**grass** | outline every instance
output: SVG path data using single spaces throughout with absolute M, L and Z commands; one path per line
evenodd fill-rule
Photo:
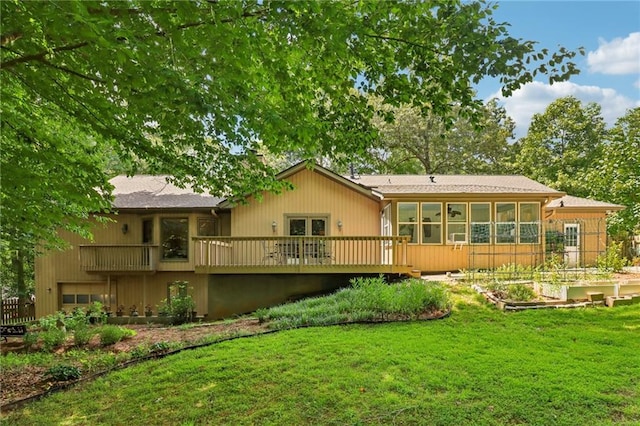
M 573 425 L 640 424 L 640 305 L 615 308 L 591 308 L 504 313 L 479 302 L 476 296 L 465 287 L 456 287 L 453 316 L 437 321 L 303 328 L 217 344 L 134 366 L 31 404 L 5 418 L 7 424 L 24 425 L 111 425 L 115 424 L 194 425 L 296 424 L 351 425 L 425 424 L 434 425 L 467 424 L 492 425 L 530 424 L 547 425 Z

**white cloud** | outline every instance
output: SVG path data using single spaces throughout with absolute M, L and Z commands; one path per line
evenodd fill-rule
M 616 38 L 609 42 L 602 39 L 599 40 L 599 46 L 597 50 L 588 53 L 587 60 L 590 72 L 606 74 L 613 74 L 617 75 L 634 74 L 640 73 L 640 32 L 635 32 L 624 38 Z
M 572 96 L 584 103 L 595 102 L 601 106 L 601 115 L 610 128 L 619 118 L 625 115 L 628 109 L 640 106 L 640 101 L 630 99 L 612 89 L 595 86 L 583 86 L 568 82 L 557 83 L 550 85 L 539 82 L 532 82 L 515 91 L 509 98 L 504 98 L 499 91 L 491 95 L 488 99 L 498 98 L 501 105 L 505 107 L 507 114 L 516 122 L 516 140 L 526 135 L 533 115 L 537 113 L 543 113 L 550 104 L 559 98 Z

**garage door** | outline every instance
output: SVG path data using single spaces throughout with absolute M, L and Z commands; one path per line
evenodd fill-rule
M 60 309 L 68 312 L 72 310 L 76 307 L 82 307 L 86 308 L 94 302 L 99 302 L 105 305 L 115 305 L 115 293 L 109 299 L 108 292 L 108 284 L 105 282 L 95 283 L 62 283 L 59 285 L 60 291 Z M 115 282 L 111 281 L 111 285 L 112 291 L 115 292 Z

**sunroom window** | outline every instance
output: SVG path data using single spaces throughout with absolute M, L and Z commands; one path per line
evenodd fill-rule
M 540 216 L 540 207 L 539 203 L 519 203 L 519 242 L 523 244 L 538 244 L 540 240 L 540 224 L 539 220 Z
M 471 229 L 470 231 L 471 235 L 470 240 L 472 244 L 489 244 L 491 241 L 491 207 L 490 203 L 470 203 L 470 215 Z
M 516 203 L 496 203 L 496 222 L 495 227 L 496 243 L 501 244 L 516 243 L 516 238 L 515 234 L 516 228 Z
M 409 236 L 410 238 L 409 243 L 418 243 L 418 202 L 402 202 L 398 204 L 398 235 L 403 236 Z
M 422 235 L 422 244 L 441 244 L 442 240 L 442 203 L 422 203 L 421 206 L 422 213 L 421 217 Z
M 467 236 L 467 203 L 447 203 L 447 242 L 452 244 L 455 243 L 464 242 L 468 241 Z

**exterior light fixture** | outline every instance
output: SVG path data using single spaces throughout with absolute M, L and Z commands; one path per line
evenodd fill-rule
M 342 231 L 343 224 L 344 223 L 340 220 L 337 221 L 337 225 L 340 231 L 341 229 Z
M 127 234 L 129 229 L 128 224 L 124 223 L 126 224 L 123 224 L 121 229 L 123 234 Z
M 275 232 L 277 227 L 277 223 L 275 220 L 271 222 L 273 223 L 271 224 L 273 232 Z

